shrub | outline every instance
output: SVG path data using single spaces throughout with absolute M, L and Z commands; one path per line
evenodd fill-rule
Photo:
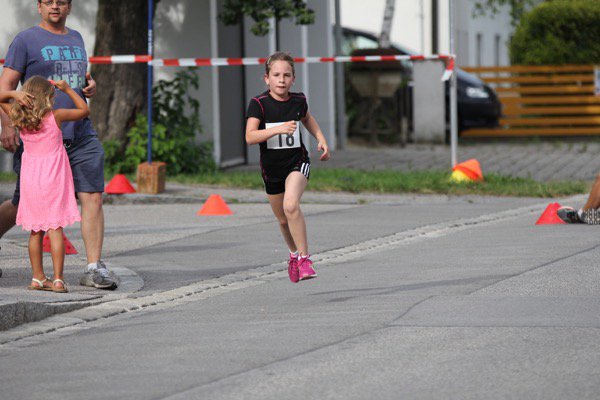
M 600 0 L 556 0 L 542 3 L 523 16 L 511 41 L 510 48 L 512 64 L 531 65 L 539 65 L 550 64 L 554 65 L 571 64 L 589 64 L 600 63 L 600 8 Z
M 160 80 L 153 89 L 153 113 L 152 160 L 167 162 L 167 170 L 168 174 L 211 172 L 216 170 L 216 166 L 212 157 L 212 145 L 208 143 L 200 144 L 195 143 L 196 135 L 201 132 L 201 126 L 199 118 L 199 102 L 188 94 L 191 88 L 198 89 L 199 84 L 197 75 L 190 69 L 178 71 L 172 80 Z M 126 173 L 135 171 L 139 163 L 144 162 L 147 158 L 147 117 L 142 114 L 138 114 L 134 125 L 128 132 L 126 136 L 127 143 L 123 150 L 120 142 L 116 140 L 108 140 L 104 142 L 106 164 L 109 171 Z

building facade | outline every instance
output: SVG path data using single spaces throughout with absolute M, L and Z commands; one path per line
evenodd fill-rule
M 494 16 L 474 17 L 473 12 L 474 0 L 453 0 L 455 21 L 454 28 L 455 51 L 458 65 L 465 66 L 492 65 L 509 65 L 508 45 L 513 29 L 510 23 L 508 8 L 504 7 L 499 14 Z M 435 52 L 433 48 L 433 18 L 435 14 L 433 5 L 437 3 L 437 53 L 448 54 L 450 50 L 450 17 L 449 0 L 396 0 L 391 40 L 420 54 L 431 54 Z M 385 0 L 371 0 L 367 2 L 360 0 L 341 0 L 341 24 L 346 27 L 367 31 L 378 36 L 381 29 L 385 4 Z
M 156 9 L 155 26 L 155 58 L 260 57 L 264 57 L 277 50 L 289 51 L 294 57 L 317 56 L 329 56 L 334 54 L 332 0 L 308 0 L 308 6 L 316 11 L 316 22 L 308 27 L 298 26 L 287 20 L 274 25 L 271 33 L 265 37 L 256 37 L 250 32 L 251 20 L 246 20 L 239 26 L 225 26 L 218 18 L 223 2 L 218 0 L 161 0 Z M 224 66 L 220 67 L 201 67 L 196 70 L 200 80 L 200 89 L 192 95 L 200 102 L 200 115 L 203 131 L 198 140 L 214 142 L 214 157 L 218 164 L 224 167 L 258 161 L 258 146 L 246 146 L 244 136 L 246 106 L 251 97 L 265 90 L 263 66 Z M 306 92 L 308 98 L 310 110 L 320 124 L 332 148 L 336 145 L 334 69 L 330 63 L 296 66 L 296 82 L 293 90 Z M 20 31 L 40 22 L 35 1 L 0 0 L 0 6 L 3 12 L 0 18 L 0 58 L 4 57 L 13 37 Z M 98 0 L 75 1 L 68 25 L 83 35 L 88 55 L 93 55 Z M 170 78 L 175 71 L 174 66 L 155 69 L 155 79 Z

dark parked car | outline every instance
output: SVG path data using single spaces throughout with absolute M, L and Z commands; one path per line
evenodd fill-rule
M 497 126 L 502 110 L 501 104 L 492 88 L 474 75 L 457 68 L 457 101 L 459 132 L 468 128 L 485 127 L 490 127 Z M 346 55 L 357 49 L 378 48 L 378 39 L 376 36 L 366 32 L 347 28 L 342 28 L 343 37 L 342 48 L 342 52 Z M 410 55 L 416 55 L 418 54 L 398 44 L 392 44 L 392 48 L 396 50 L 399 54 Z M 402 62 L 408 72 L 412 70 L 411 62 Z

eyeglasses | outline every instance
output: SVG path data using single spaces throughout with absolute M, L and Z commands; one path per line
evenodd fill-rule
M 47 7 L 51 7 L 55 4 L 59 7 L 63 7 L 67 6 L 70 2 L 66 0 L 59 0 L 51 1 L 53 0 L 48 0 L 46 1 L 41 1 L 42 5 L 43 4 Z

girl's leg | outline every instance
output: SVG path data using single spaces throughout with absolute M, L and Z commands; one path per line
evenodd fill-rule
M 584 204 L 583 210 L 596 209 L 600 208 L 600 174 L 598 174 L 592 187 L 589 195 L 585 205 Z
M 28 246 L 30 261 L 32 269 L 32 277 L 43 282 L 45 278 L 43 267 L 43 263 L 42 244 L 44 232 L 42 231 L 35 232 L 31 230 L 29 241 L 29 246 Z
M 291 252 L 297 251 L 297 248 L 289 228 L 288 221 L 284 211 L 283 202 L 284 204 L 284 193 L 274 195 L 267 195 L 273 212 L 277 219 L 279 223 L 280 230 L 288 247 Z
M 283 209 L 288 222 L 291 235 L 301 256 L 308 256 L 308 248 L 306 226 L 303 214 L 300 208 L 300 200 L 307 184 L 307 179 L 302 173 L 295 171 L 288 175 L 285 184 L 285 191 L 283 201 Z
M 65 255 L 65 249 L 63 236 L 63 232 L 62 228 L 59 228 L 55 230 L 49 230 L 47 233 L 49 237 L 50 241 L 51 253 L 53 263 L 53 267 L 54 273 L 53 280 L 58 279 L 63 280 L 63 271 Z M 56 286 L 63 287 L 62 283 L 57 283 Z

